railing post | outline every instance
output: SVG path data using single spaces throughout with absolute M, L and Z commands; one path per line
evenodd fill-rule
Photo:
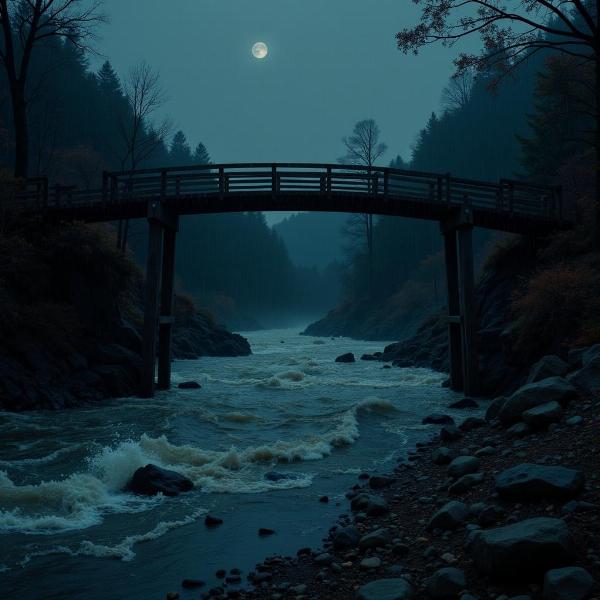
M 109 187 L 109 175 L 108 173 L 105 169 L 102 173 L 102 201 L 105 206 L 106 204 L 108 199 Z
M 161 173 L 161 188 L 160 193 L 161 201 L 165 200 L 167 196 L 167 170 L 162 168 Z
M 379 174 L 375 173 L 372 176 L 372 194 L 375 196 L 379 195 L 378 194 L 378 175 Z
M 180 176 L 177 176 L 176 179 L 176 196 L 179 197 L 180 195 L 180 185 L 181 181 Z
M 42 184 L 43 201 L 44 205 L 47 209 L 48 206 L 49 196 L 49 189 L 48 178 L 44 176 Z
M 384 169 L 384 191 L 382 192 L 385 194 L 383 195 L 387 197 L 389 192 L 389 171 L 386 167 L 386 169 Z
M 445 174 L 445 180 L 446 188 L 445 192 L 446 194 L 446 200 L 447 204 L 451 204 L 452 200 L 451 179 L 450 173 Z
M 332 171 L 331 167 L 327 167 L 326 180 L 326 188 L 327 196 L 329 197 L 331 193 L 332 189 Z
M 224 192 L 224 168 L 220 166 L 219 171 L 219 192 L 220 200 L 224 199 L 223 198 Z
M 514 211 L 514 185 L 512 182 L 508 182 L 509 192 L 509 212 L 512 218 Z
M 277 177 L 277 169 L 275 164 L 272 164 L 271 171 L 271 177 L 272 193 L 274 197 L 278 192 Z
M 441 204 L 443 201 L 443 180 L 442 176 L 438 176 L 436 179 L 437 195 L 437 201 Z
M 559 224 L 562 225 L 564 216 L 563 213 L 563 199 L 562 186 L 559 185 L 555 187 L 555 192 L 557 200 L 557 208 Z
M 110 190 L 110 199 L 111 203 L 116 203 L 118 199 L 118 187 L 117 176 L 115 175 L 111 175 Z

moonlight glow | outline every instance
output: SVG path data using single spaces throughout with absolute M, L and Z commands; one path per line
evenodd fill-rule
M 263 42 L 258 42 L 253 45 L 252 50 L 252 54 L 255 58 L 260 59 L 265 59 L 268 54 L 268 49 L 267 45 Z

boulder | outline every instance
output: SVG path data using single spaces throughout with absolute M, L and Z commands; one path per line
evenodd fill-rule
M 369 516 L 376 516 L 386 514 L 389 510 L 387 502 L 380 496 L 370 494 L 362 493 L 353 498 L 351 502 L 351 509 L 354 511 L 359 511 L 364 512 Z
M 181 389 L 200 389 L 202 385 L 195 381 L 187 381 L 178 384 L 178 388 Z
M 500 521 L 505 518 L 507 514 L 505 510 L 498 506 L 494 505 L 485 506 L 478 515 L 478 524 L 482 527 L 489 527 L 495 525 Z
M 440 433 L 440 439 L 446 442 L 451 441 L 455 441 L 463 437 L 463 433 L 454 425 L 446 425 L 441 428 Z
M 505 403 L 507 399 L 506 397 L 498 397 L 492 401 L 486 409 L 485 418 L 486 421 L 490 422 L 497 418 L 500 411 Z
M 467 417 L 459 426 L 460 430 L 464 432 L 470 431 L 484 426 L 487 422 L 485 420 L 479 417 Z
M 469 511 L 467 507 L 463 502 L 455 501 L 451 501 L 447 503 L 434 514 L 430 520 L 428 525 L 428 529 L 452 530 L 462 525 L 466 520 L 469 514 Z
M 349 526 L 344 528 L 343 528 L 336 531 L 332 539 L 334 549 L 338 550 L 342 550 L 355 548 L 358 544 L 360 539 L 360 534 L 355 526 Z
M 337 363 L 354 363 L 355 359 L 354 354 L 349 352 L 339 356 L 335 359 L 336 364 Z
M 372 476 L 369 480 L 369 487 L 373 489 L 381 489 L 389 486 L 395 481 L 394 478 L 383 476 Z
M 451 416 L 444 414 L 438 413 L 434 413 L 429 415 L 422 419 L 422 424 L 445 425 L 454 425 L 454 420 Z
M 471 473 L 463 476 L 451 485 L 449 487 L 447 492 L 451 495 L 459 495 L 465 493 L 474 487 L 484 482 L 484 477 L 483 473 Z
M 449 408 L 456 409 L 468 409 L 473 408 L 475 409 L 479 407 L 477 402 L 471 398 L 466 397 L 453 403 L 449 405 Z
M 475 456 L 461 456 L 455 459 L 448 465 L 448 475 L 454 479 L 458 479 L 463 476 L 468 474 L 477 472 L 480 466 L 480 462 Z
M 589 347 L 580 348 L 569 351 L 568 360 L 570 366 L 575 369 L 580 368 L 595 358 L 600 356 L 600 344 L 596 344 Z
M 543 595 L 544 600 L 585 600 L 593 589 L 595 583 L 593 578 L 585 569 L 578 567 L 567 567 L 548 571 L 544 576 Z
M 382 579 L 373 581 L 359 588 L 357 592 L 357 600 L 411 600 L 414 596 L 414 591 L 411 585 L 405 579 L 399 578 L 392 578 L 388 579 Z
M 437 570 L 431 577 L 425 580 L 428 596 L 434 600 L 455 600 L 458 596 L 460 592 L 465 590 L 467 586 L 464 572 L 456 568 L 448 567 Z
M 514 501 L 535 501 L 545 499 L 559 499 L 563 500 L 572 498 L 578 494 L 583 488 L 585 480 L 583 472 L 560 466 L 553 466 L 524 463 L 508 469 L 500 473 L 496 479 L 496 489 L 502 498 Z
M 363 559 L 360 563 L 360 568 L 365 570 L 376 569 L 380 567 L 382 563 L 381 559 L 376 556 L 372 556 Z
M 455 457 L 455 453 L 450 449 L 446 447 L 439 447 L 431 454 L 431 459 L 434 464 L 441 465 L 446 465 L 450 463 L 453 459 Z
M 380 528 L 370 533 L 365 535 L 360 539 L 359 544 L 359 548 L 364 551 L 365 550 L 386 546 L 391 540 L 390 534 L 388 530 L 384 528 Z
M 167 496 L 176 496 L 180 493 L 189 491 L 194 488 L 193 482 L 184 476 L 174 471 L 165 469 L 152 464 L 149 464 L 144 467 L 138 468 L 133 475 L 126 487 L 127 490 L 141 495 L 154 495 L 161 493 Z
M 531 427 L 525 423 L 520 422 L 515 424 L 508 428 L 506 433 L 509 437 L 520 438 L 526 437 L 526 436 L 531 434 L 533 431 Z
M 264 479 L 268 481 L 275 482 L 298 479 L 298 475 L 293 473 L 273 471 L 270 471 L 264 474 Z
M 573 545 L 567 525 L 562 519 L 540 517 L 529 519 L 505 526 L 487 530 L 476 530 L 470 534 L 468 548 L 476 566 L 479 571 L 496 579 L 509 581 L 522 580 L 532 581 L 550 569 L 568 565 L 573 555 Z
M 504 425 L 508 426 L 520 421 L 523 413 L 537 406 L 550 402 L 555 401 L 564 406 L 577 397 L 578 395 L 577 391 L 571 383 L 562 377 L 551 377 L 538 382 L 527 384 L 519 389 L 506 400 L 499 411 L 497 416 Z
M 569 365 L 559 357 L 555 355 L 547 355 L 542 358 L 532 366 L 526 383 L 534 383 L 553 376 L 563 377 L 569 370 Z
M 537 406 L 522 413 L 523 421 L 528 425 L 534 429 L 543 429 L 552 423 L 559 422 L 563 416 L 563 410 L 560 404 L 556 401 L 552 401 L 547 403 Z
M 579 370 L 569 376 L 568 379 L 572 384 L 581 389 L 588 395 L 597 395 L 600 391 L 600 355 L 593 358 L 588 362 Z

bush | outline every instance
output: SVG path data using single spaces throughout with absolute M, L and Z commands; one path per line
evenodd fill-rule
M 513 309 L 516 320 L 514 331 L 515 335 L 513 349 L 524 358 L 534 357 L 542 353 L 561 352 L 567 348 L 594 343 L 600 341 L 600 277 L 598 257 L 588 257 L 585 261 L 565 262 L 551 266 L 533 275 L 522 292 L 516 295 L 513 304 Z

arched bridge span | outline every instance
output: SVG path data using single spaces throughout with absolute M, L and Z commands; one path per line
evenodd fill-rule
M 449 308 L 448 323 L 452 387 L 469 395 L 478 393 L 478 372 L 472 243 L 472 229 L 478 227 L 529 235 L 548 233 L 565 225 L 560 188 L 507 180 L 494 183 L 452 177 L 448 175 L 372 167 L 308 163 L 245 163 L 205 165 L 104 173 L 102 188 L 83 190 L 58 185 L 50 187 L 45 179 L 31 179 L 8 202 L 17 210 L 44 214 L 49 219 L 94 222 L 147 218 L 150 226 L 146 283 L 142 396 L 152 396 L 155 386 L 155 371 L 158 341 L 158 388 L 170 387 L 171 371 L 171 341 L 175 247 L 179 217 L 184 215 L 252 211 L 312 211 L 362 213 L 407 217 L 439 221 L 444 237 Z

